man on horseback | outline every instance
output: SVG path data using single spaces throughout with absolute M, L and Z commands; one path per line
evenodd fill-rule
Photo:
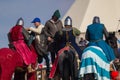
M 100 21 L 99 17 L 95 16 L 93 19 L 93 23 L 87 27 L 86 33 L 85 38 L 86 36 L 86 40 L 90 41 L 89 42 L 88 46 L 97 46 L 101 48 L 102 48 L 102 49 L 104 52 L 109 62 L 110 61 L 111 61 L 115 59 L 114 51 L 113 50 L 103 39 L 103 35 L 105 35 L 106 40 L 107 39 L 109 35 L 104 25 L 105 24 L 101 24 Z
M 61 17 L 59 10 L 56 10 L 52 16 L 52 18 L 45 23 L 45 30 L 44 28 L 45 32 L 46 36 L 47 36 L 48 44 L 48 51 L 49 51 L 51 55 L 51 59 L 52 63 L 54 63 L 55 57 L 55 48 L 54 50 L 55 47 L 53 38 L 54 38 L 55 33 L 63 28 L 62 22 L 59 18 Z
M 29 42 L 29 36 L 28 32 L 24 29 L 23 24 L 24 26 L 24 22 L 22 18 L 19 18 L 15 26 L 13 26 L 8 34 L 8 38 L 11 46 L 9 47 L 13 49 L 14 46 L 14 50 L 18 52 L 16 53 L 19 53 L 23 59 L 23 60 L 25 64 L 26 67 L 27 65 L 28 72 L 32 72 L 35 71 L 32 66 L 32 63 L 34 63 L 34 59 L 33 61 L 34 56 L 33 56 L 31 51 L 28 45 L 27 44 L 28 40 Z
M 62 29 L 63 29 L 57 32 L 56 32 L 55 37 L 54 37 L 55 45 L 56 45 L 55 50 L 56 50 L 57 56 L 53 65 L 53 67 L 52 66 L 51 72 L 49 77 L 52 78 L 54 76 L 54 73 L 56 69 L 56 65 L 58 64 L 59 68 L 60 75 L 63 78 L 63 80 L 69 80 L 70 77 L 70 75 L 72 78 L 71 80 L 78 80 L 76 79 L 78 74 L 77 73 L 78 70 L 77 70 L 76 66 L 77 66 L 77 63 L 76 63 L 77 61 L 75 59 L 76 58 L 76 53 L 78 53 L 79 59 L 81 59 L 81 54 L 82 54 L 82 52 L 76 42 L 76 36 L 79 36 L 80 35 L 80 31 L 77 28 L 72 27 L 72 19 L 69 16 L 68 17 L 66 17 L 65 22 L 64 22 L 65 28 Z M 63 64 L 64 63 L 64 61 L 66 61 L 67 62 L 66 64 L 69 64 L 69 65 L 67 65 L 67 69 L 66 70 L 68 70 L 68 73 L 66 72 L 67 75 L 69 75 L 69 77 L 68 76 L 65 78 L 65 75 L 64 75 L 65 73 L 64 72 L 65 69 L 64 69 L 65 67 L 64 68 L 65 64 Z M 65 58 L 67 58 L 67 60 L 64 60 Z M 74 79 L 73 79 L 73 74 L 74 74 Z M 66 57 L 69 56 L 69 58 Z M 67 61 L 68 60 L 68 62 Z M 72 69 L 71 68 L 72 67 Z M 69 69 L 69 70 L 68 69 Z
M 26 30 L 30 31 L 35 34 L 35 48 L 38 54 L 38 63 L 41 63 L 43 61 L 41 60 L 43 56 L 44 59 L 45 58 L 47 68 L 46 73 L 48 73 L 49 75 L 50 67 L 48 55 L 47 48 L 47 37 L 45 35 L 44 30 L 44 26 L 41 22 L 40 18 L 36 18 L 31 22 L 34 23 L 35 28 L 31 27 L 30 28 L 26 28 Z
M 77 28 L 73 27 L 72 26 L 72 20 L 69 16 L 67 17 L 66 18 L 64 22 L 65 28 L 64 28 L 56 33 L 54 38 L 54 42 L 55 40 L 57 50 L 59 50 L 63 48 L 67 45 L 71 45 L 77 52 L 79 56 L 79 59 L 81 59 L 81 54 L 82 52 L 76 42 L 76 36 L 79 36 L 80 34 L 80 32 Z

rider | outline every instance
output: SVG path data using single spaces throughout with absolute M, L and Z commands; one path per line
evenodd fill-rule
M 54 39 L 56 46 L 57 50 L 56 48 L 57 51 L 56 52 L 61 49 L 65 47 L 67 45 L 71 45 L 77 52 L 79 56 L 79 59 L 81 59 L 81 54 L 82 52 L 76 42 L 76 36 L 79 36 L 80 35 L 80 31 L 76 28 L 72 27 L 72 21 L 71 17 L 68 16 L 68 18 L 67 16 L 64 22 L 64 26 L 66 27 L 56 33 Z
M 113 50 L 103 39 L 103 35 L 105 35 L 106 40 L 109 36 L 109 35 L 103 23 L 102 25 L 100 22 L 100 20 L 98 16 L 95 16 L 93 19 L 93 23 L 87 27 L 86 33 L 85 38 L 86 36 L 86 40 L 90 41 L 89 42 L 88 46 L 93 46 L 91 45 L 96 46 L 97 46 L 101 48 L 102 48 L 105 53 L 106 57 L 107 57 L 108 61 L 111 61 L 115 59 L 115 56 Z
M 61 65 L 63 62 L 63 57 L 66 55 L 61 53 L 64 51 L 69 50 L 69 48 L 73 48 L 71 49 L 75 50 L 76 54 L 77 52 L 80 60 L 81 58 L 81 56 L 82 52 L 78 45 L 77 46 L 76 40 L 76 36 L 79 36 L 80 35 L 80 31 L 76 28 L 72 27 L 72 20 L 69 16 L 67 17 L 66 18 L 64 22 L 64 26 L 66 26 L 61 30 L 60 30 L 57 32 L 56 33 L 54 37 L 55 47 L 54 49 L 56 50 L 56 53 L 58 53 L 54 63 L 51 70 L 49 77 L 49 78 L 53 78 L 54 74 L 56 71 L 57 66 L 55 65 L 60 65 L 59 70 L 60 75 L 58 76 L 62 77 L 63 73 L 62 74 L 63 70 L 63 65 Z M 73 55 L 74 55 L 74 51 L 70 53 Z M 74 74 L 75 78 L 77 78 L 77 74 L 76 77 Z M 75 69 L 75 74 L 77 72 Z M 72 61 L 72 58 L 71 59 Z
M 36 17 L 37 18 L 33 18 L 35 19 L 31 22 L 34 24 L 35 28 L 31 27 L 30 28 L 26 28 L 26 30 L 31 31 L 34 33 L 35 33 L 35 48 L 38 54 L 38 61 L 40 64 L 42 60 L 41 59 L 42 57 L 45 58 L 47 69 L 46 68 L 46 73 L 49 74 L 50 68 L 48 55 L 47 48 L 47 44 L 44 44 L 48 41 L 47 40 L 45 41 L 44 37 L 45 39 L 45 37 L 43 29 L 44 29 L 44 26 L 41 22 L 40 18 Z M 43 39 L 42 40 L 42 38 L 43 38 Z M 43 40 L 44 40 L 44 41 L 43 42 Z
M 57 31 L 62 29 L 63 27 L 62 22 L 59 18 L 61 17 L 59 10 L 56 10 L 52 16 L 52 18 L 45 23 L 45 33 L 47 37 L 48 41 L 49 46 L 48 44 L 48 50 L 51 54 L 51 59 L 52 63 L 54 63 L 55 57 L 55 51 L 54 47 L 55 47 L 53 39 L 54 36 Z
M 27 43 L 29 39 L 29 35 L 26 30 L 25 30 L 23 26 L 24 24 L 24 22 L 22 18 L 19 18 L 15 26 L 13 26 L 8 34 L 8 37 L 10 44 L 11 45 L 14 45 L 13 46 L 11 46 L 8 47 L 13 48 L 13 47 L 14 46 L 14 47 L 15 50 L 21 55 L 26 66 L 27 66 L 28 72 L 32 72 L 35 71 L 32 66 L 32 63 L 34 63 L 33 58 L 32 60 L 33 56 L 32 53 L 29 48 L 27 44 L 25 43 Z

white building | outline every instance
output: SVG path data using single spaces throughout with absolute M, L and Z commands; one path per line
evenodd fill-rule
M 92 20 L 94 16 L 99 16 L 102 24 L 103 23 L 104 23 L 106 27 L 109 32 L 114 31 L 118 31 L 119 28 L 120 30 L 120 20 L 119 22 L 120 18 L 120 0 L 75 0 L 74 4 L 73 4 L 63 18 L 62 21 L 64 20 L 66 16 L 70 16 L 72 18 L 73 22 L 73 26 L 78 28 L 80 31 L 84 33 L 86 31 L 87 25 L 88 25 L 93 22 L 92 21 Z M 80 35 L 83 36 L 84 38 L 84 35 Z

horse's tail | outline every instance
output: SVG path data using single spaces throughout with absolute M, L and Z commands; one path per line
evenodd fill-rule
M 63 79 L 68 80 L 69 80 L 70 75 L 71 76 L 71 80 L 76 80 L 78 76 L 77 72 L 78 74 L 78 72 L 77 68 L 78 70 L 77 65 L 77 59 L 74 51 L 70 50 L 64 50 L 63 55 L 65 56 L 61 57 L 63 56 L 59 57 L 63 60 L 60 60 L 64 62 L 58 62 L 62 64 L 60 64 L 63 68 L 64 69 L 60 68 L 59 68 L 61 73 L 63 74 L 62 77 L 63 75 Z M 64 64 L 64 65 L 63 66 L 63 64 Z M 61 75 L 61 74 L 60 73 L 60 75 Z

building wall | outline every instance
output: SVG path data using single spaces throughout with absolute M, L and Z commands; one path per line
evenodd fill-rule
M 87 25 L 91 24 L 92 22 L 93 17 L 95 16 L 99 16 L 101 20 L 101 23 L 104 23 L 108 31 L 118 31 L 116 30 L 120 29 L 120 25 L 118 25 L 120 22 L 118 21 L 120 18 L 120 4 L 119 6 L 120 0 L 75 0 L 74 4 L 71 7 L 65 15 L 62 20 L 63 22 L 66 16 L 71 16 L 71 17 L 73 20 L 73 26 L 76 27 L 82 31 L 80 32 L 85 32 L 87 27 Z

